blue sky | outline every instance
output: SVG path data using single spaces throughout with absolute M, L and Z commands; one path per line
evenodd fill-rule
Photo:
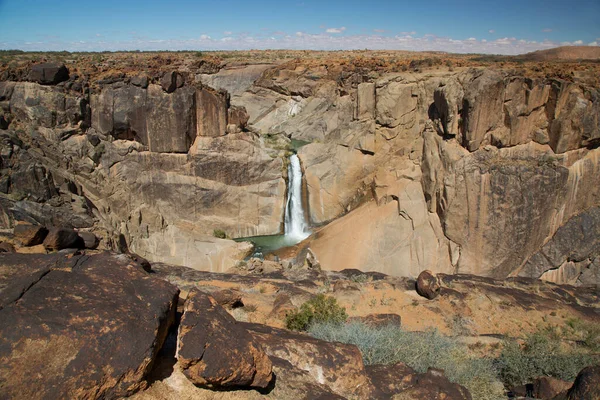
M 553 0 L 454 1 L 446 0 L 411 1 L 353 0 L 340 1 L 290 0 L 286 2 L 275 0 L 250 1 L 226 0 L 135 1 L 115 0 L 92 1 L 88 0 L 0 0 L 0 49 L 47 50 L 191 50 L 273 48 L 312 49 L 394 49 L 515 54 L 563 45 L 600 45 L 600 0 L 574 0 L 569 2 Z

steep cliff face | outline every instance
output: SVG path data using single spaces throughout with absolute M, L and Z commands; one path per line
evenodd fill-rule
M 10 125 L 2 133 L 2 192 L 3 228 L 9 228 L 18 220 L 94 229 L 104 238 L 104 245 L 110 247 L 125 246 L 154 261 L 163 261 L 217 271 L 229 268 L 249 253 L 250 245 L 213 238 L 213 230 L 219 229 L 234 237 L 278 233 L 281 229 L 286 186 L 282 173 L 284 167 L 281 151 L 269 149 L 261 138 L 245 130 L 247 119 L 244 108 L 230 107 L 227 93 L 200 86 L 180 84 L 166 89 L 157 84 L 119 81 L 103 86 L 89 96 L 60 86 L 45 86 L 29 82 L 2 82 L 0 86 L 2 106 Z
M 426 268 L 447 272 L 454 271 L 499 277 L 515 274 L 559 280 L 558 275 L 545 272 L 563 265 L 548 263 L 534 270 L 522 268 L 567 221 L 598 204 L 598 141 L 600 136 L 598 89 L 558 79 L 533 79 L 499 70 L 472 69 L 452 72 L 404 73 L 386 74 L 372 80 L 363 75 L 364 83 L 339 81 L 324 72 L 305 71 L 296 67 L 289 71 L 274 71 L 259 82 L 261 89 L 246 97 L 272 98 L 270 109 L 266 104 L 250 118 L 260 127 L 314 142 L 299 150 L 306 177 L 311 222 L 316 225 L 330 224 L 319 230 L 309 245 L 328 269 L 365 268 L 403 275 L 414 275 Z M 272 93 L 262 94 L 267 87 Z
M 593 210 L 600 205 L 599 165 L 600 121 L 600 91 L 579 81 L 525 76 L 500 69 L 439 69 L 422 72 L 384 72 L 362 68 L 348 70 L 332 61 L 313 64 L 298 60 L 280 65 L 248 65 L 203 71 L 194 76 L 184 69 L 150 79 L 140 76 L 119 78 L 92 85 L 74 78 L 53 85 L 8 80 L 0 83 L 2 139 L 1 222 L 5 228 L 22 219 L 100 231 L 108 247 L 123 244 L 151 260 L 222 271 L 247 254 L 249 246 L 211 236 L 216 228 L 236 237 L 282 233 L 285 192 L 285 156 L 291 138 L 310 142 L 298 150 L 306 182 L 309 220 L 317 232 L 307 243 L 326 269 L 354 268 L 414 276 L 424 269 L 447 273 L 460 272 L 499 277 L 517 275 L 580 283 L 597 282 L 598 249 L 593 235 L 582 235 L 583 248 L 565 240 L 566 234 L 595 220 Z

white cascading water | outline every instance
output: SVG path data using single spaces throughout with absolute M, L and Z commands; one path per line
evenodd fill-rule
M 302 171 L 298 155 L 294 154 L 290 158 L 290 163 L 288 167 L 288 178 L 289 182 L 285 216 L 285 223 L 284 227 L 286 236 L 299 242 L 310 235 L 306 220 L 302 202 Z

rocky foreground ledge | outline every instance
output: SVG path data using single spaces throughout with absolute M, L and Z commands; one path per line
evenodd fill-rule
M 105 252 L 68 250 L 51 254 L 0 254 L 0 398 L 63 398 L 112 399 L 132 396 L 137 399 L 207 398 L 341 399 L 345 398 L 404 399 L 472 399 L 467 389 L 448 380 L 442 371 L 431 369 L 425 373 L 418 373 L 406 365 L 365 365 L 357 346 L 326 341 L 253 321 L 241 322 L 232 316 L 232 309 L 264 301 L 253 309 L 272 307 L 271 316 L 293 307 L 292 299 L 303 298 L 315 291 L 322 291 L 324 279 L 333 284 L 331 291 L 340 298 L 381 289 L 400 297 L 415 289 L 415 282 L 374 274 L 368 279 L 347 279 L 346 273 L 326 273 L 316 269 L 297 268 L 224 274 L 215 274 L 156 264 L 154 272 L 138 256 Z M 441 307 L 443 298 L 464 307 L 468 298 L 464 290 L 481 291 L 489 298 L 523 294 L 528 283 L 516 281 L 504 289 L 492 280 L 465 277 L 433 276 L 417 285 L 430 284 L 431 307 Z M 523 306 L 529 309 L 558 307 L 561 302 L 565 312 L 586 314 L 597 319 L 597 292 L 578 289 L 579 294 L 571 294 L 570 287 L 542 284 Z M 592 399 L 598 392 L 594 380 L 600 371 L 589 367 L 562 398 Z M 270 289 L 251 291 L 258 285 L 269 285 Z M 388 316 L 382 319 L 399 323 L 401 319 Z M 222 289 L 235 284 L 240 290 Z M 355 271 L 346 271 L 347 275 L 357 276 Z M 363 320 L 378 321 L 375 316 Z

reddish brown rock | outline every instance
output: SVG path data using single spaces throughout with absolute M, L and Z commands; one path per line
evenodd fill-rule
M 269 356 L 284 359 L 296 367 L 306 371 L 319 383 L 327 386 L 338 395 L 346 397 L 369 398 L 373 390 L 367 377 L 360 351 L 356 346 L 347 344 L 329 342 L 313 338 L 307 335 L 301 334 L 257 324 L 242 323 L 262 346 Z
M 596 400 L 600 399 L 600 365 L 583 368 L 577 376 L 573 385 L 569 390 L 567 394 L 567 400 Z
M 538 399 L 546 399 L 550 400 L 561 393 L 565 392 L 571 387 L 571 383 L 558 379 L 551 377 L 540 377 L 535 379 L 533 383 L 534 397 Z
M 236 290 L 225 289 L 215 292 L 211 293 L 211 295 L 216 302 L 220 305 L 225 308 L 231 309 L 236 308 L 243 307 L 244 305 L 242 298 L 242 293 Z
M 54 254 L 46 255 L 8 254 L 0 256 L 0 321 L 11 321 L 0 326 L 0 398 L 63 399 L 69 398 L 110 399 L 125 397 L 146 386 L 145 379 L 175 317 L 175 309 L 179 291 L 172 285 L 148 274 L 128 259 L 107 252 L 95 256 Z
M 441 288 L 439 281 L 435 275 L 431 271 L 425 270 L 419 274 L 416 283 L 416 290 L 419 295 L 428 299 L 432 300 L 438 296 Z
M 78 236 L 83 240 L 84 247 L 87 249 L 95 249 L 97 248 L 99 244 L 99 240 L 96 236 L 96 235 L 90 232 L 78 232 Z
M 48 233 L 48 229 L 42 226 L 37 225 L 23 224 L 17 224 L 14 228 L 14 234 L 15 238 L 19 240 L 23 246 L 33 246 L 37 245 L 42 244 Z
M 78 233 L 71 229 L 57 228 L 52 228 L 46 237 L 43 242 L 44 246 L 47 250 L 60 250 L 70 248 L 74 248 L 81 249 L 85 247 L 84 241 L 78 234 Z
M 182 75 L 175 71 L 165 73 L 160 82 L 162 89 L 168 93 L 172 93 L 178 88 L 182 87 L 185 83 Z
M 14 247 L 11 243 L 5 242 L 0 242 L 0 253 L 13 253 L 15 252 L 15 248 Z
M 31 69 L 29 76 L 30 80 L 41 84 L 48 85 L 53 85 L 65 81 L 69 79 L 69 72 L 64 64 L 46 63 L 34 65 Z
M 211 297 L 194 288 L 189 294 L 184 307 L 184 311 L 179 330 L 177 357 L 185 375 L 196 385 L 223 388 L 245 387 L 266 388 L 272 380 L 272 364 L 260 345 L 254 340 L 252 336 Z

